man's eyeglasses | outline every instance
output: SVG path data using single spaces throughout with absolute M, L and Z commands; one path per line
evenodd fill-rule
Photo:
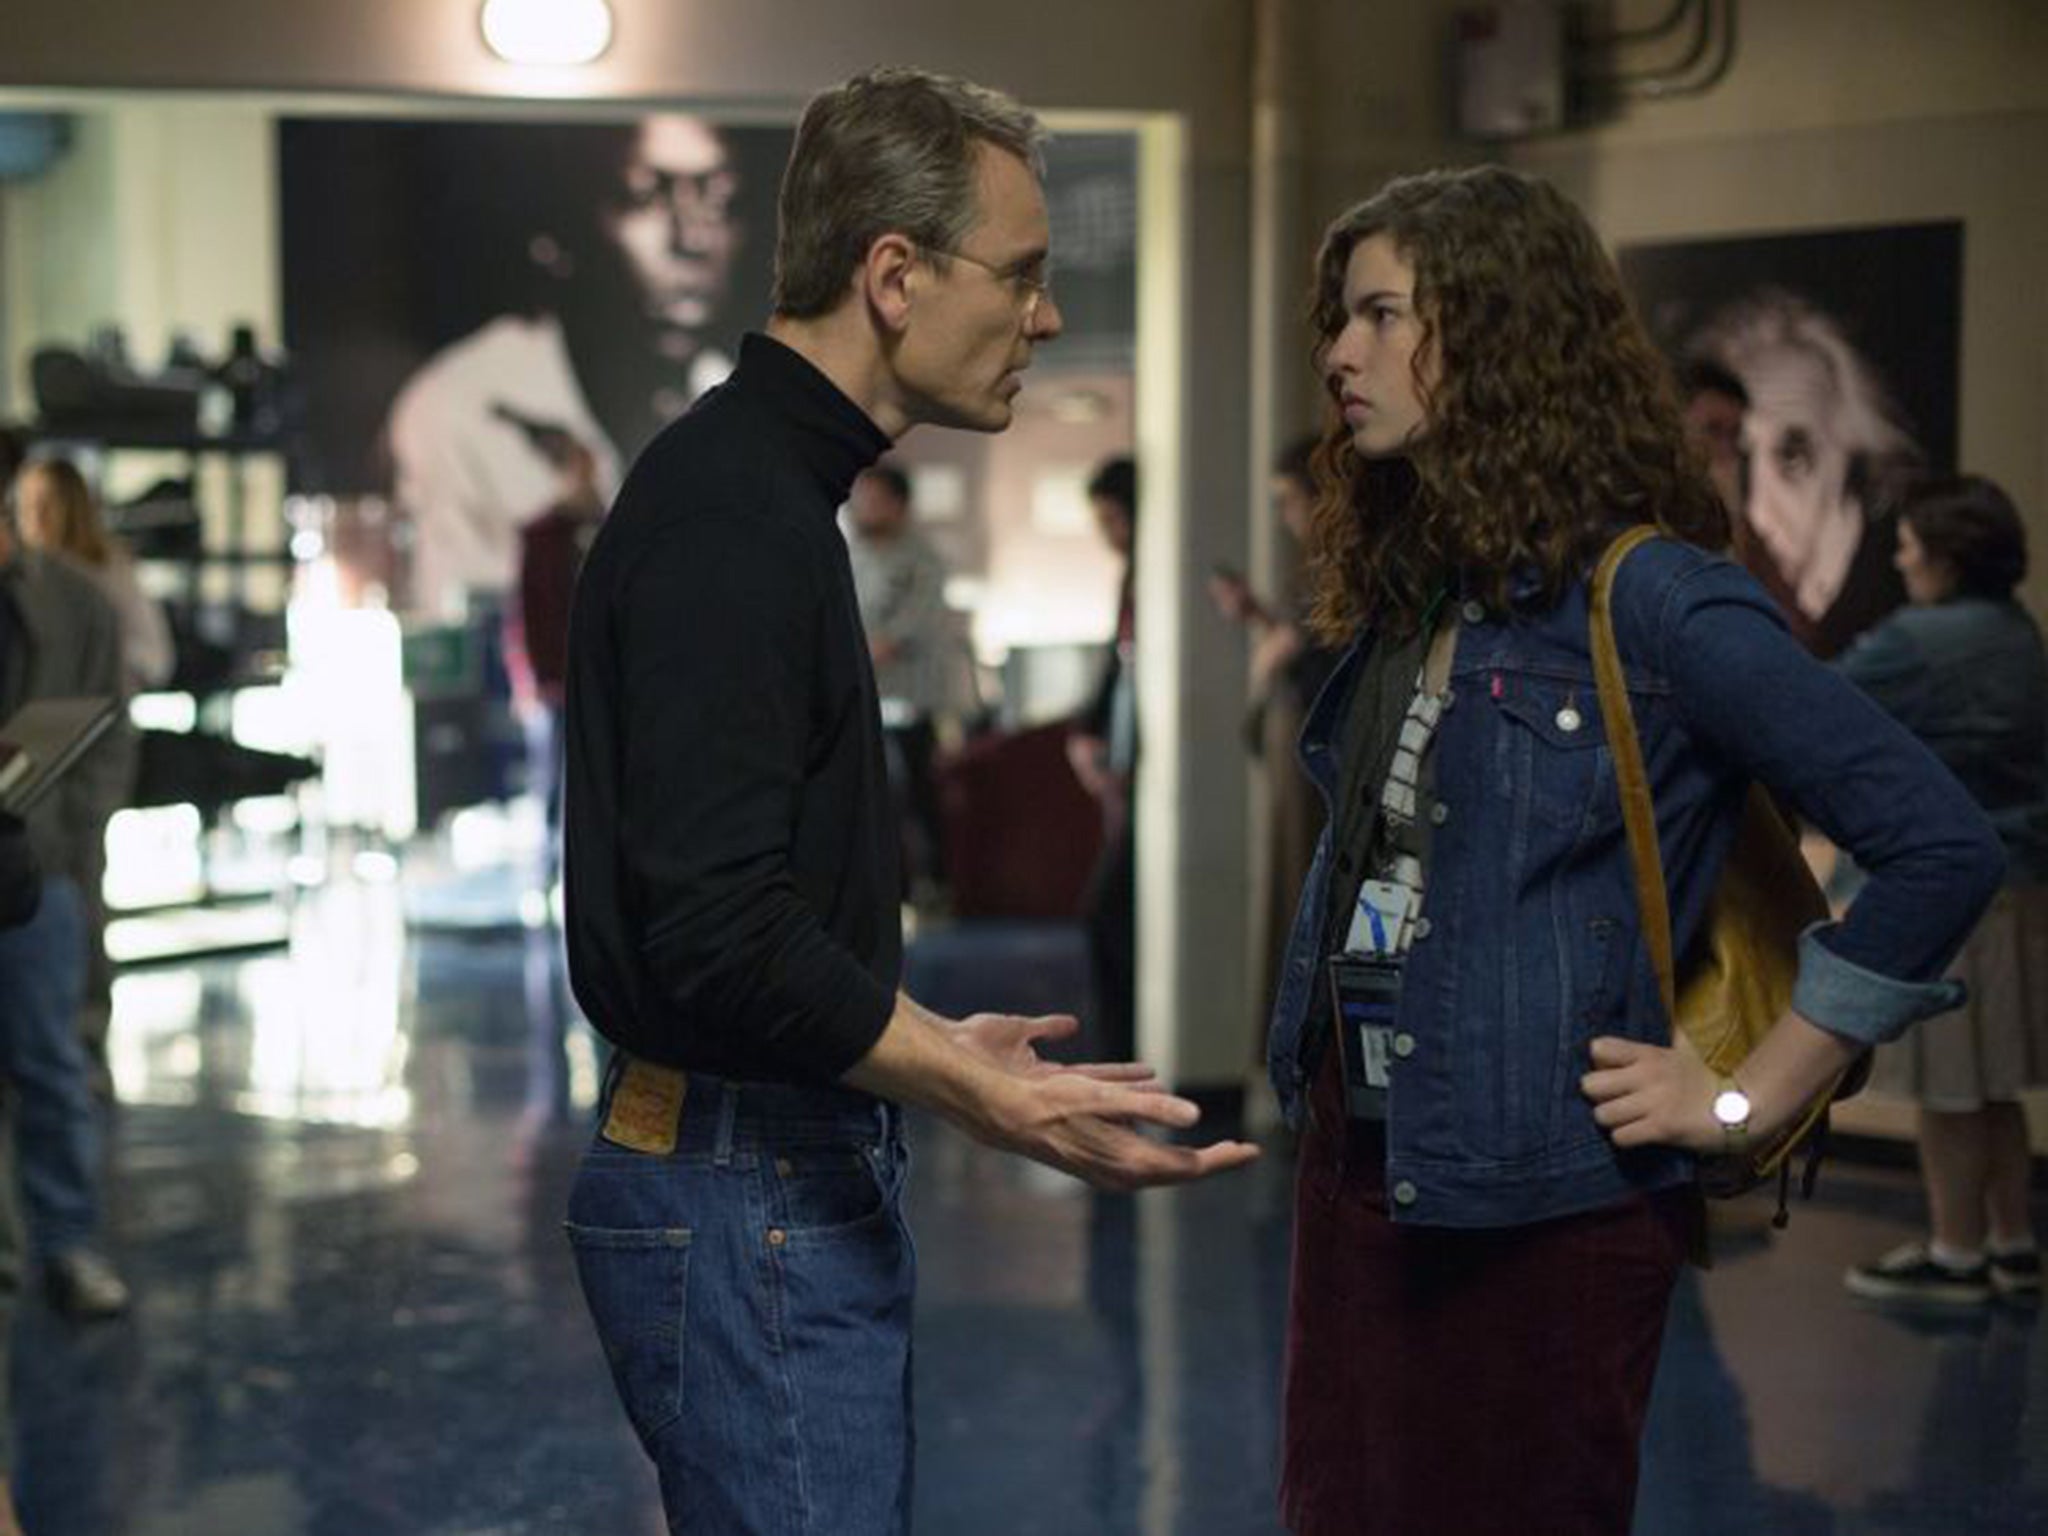
M 981 269 L 1009 287 L 1021 306 L 1023 323 L 1028 326 L 1033 322 L 1042 304 L 1050 298 L 1052 281 L 1051 273 L 1043 257 L 1035 258 L 1020 266 L 999 266 L 959 250 L 933 247 L 930 253 L 964 261 Z

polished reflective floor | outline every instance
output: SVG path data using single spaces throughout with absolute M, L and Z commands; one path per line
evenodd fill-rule
M 32 1301 L 18 1324 L 15 1372 L 19 1490 L 29 1536 L 379 1536 L 383 1533 L 654 1533 L 662 1529 L 651 1477 L 625 1427 L 585 1320 L 558 1221 L 600 1054 L 565 1010 L 553 936 L 495 920 L 488 903 L 443 923 L 400 885 L 337 883 L 299 905 L 290 951 L 133 972 L 120 980 L 113 1065 L 125 1100 L 115 1131 L 114 1247 L 138 1294 L 127 1321 L 72 1330 Z M 912 1205 L 921 1254 L 918 1531 L 942 1536 L 1253 1536 L 1277 1530 L 1272 1500 L 1290 1165 L 1278 1145 L 1255 1171 L 1190 1191 L 1109 1199 L 921 1125 Z M 1968 1536 L 2048 1531 L 2048 1347 L 2033 1315 L 2003 1307 L 1945 1324 L 1868 1311 L 1841 1292 L 1841 1267 L 1913 1234 L 1918 1199 L 1903 1174 L 1837 1165 L 1785 1235 L 1768 1233 L 1765 1208 L 1732 1212 L 1717 1268 L 1682 1285 L 1659 1378 L 1636 1530 L 1644 1536 L 1745 1533 Z

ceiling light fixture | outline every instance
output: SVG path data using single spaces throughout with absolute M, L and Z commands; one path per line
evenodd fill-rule
M 525 65 L 562 66 L 587 64 L 604 54 L 612 39 L 613 21 L 607 0 L 485 0 L 481 12 L 481 28 L 486 42 L 493 52 L 508 62 Z

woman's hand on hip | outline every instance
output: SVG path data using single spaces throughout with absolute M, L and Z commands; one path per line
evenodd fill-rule
M 1615 1036 L 1600 1036 L 1591 1041 L 1592 1070 L 1581 1076 L 1580 1089 L 1593 1104 L 1595 1121 L 1608 1131 L 1617 1148 L 1664 1144 L 1702 1153 L 1722 1151 L 1726 1136 L 1711 1110 L 1719 1084 L 1715 1075 L 1682 1033 L 1671 1046 L 1659 1046 Z

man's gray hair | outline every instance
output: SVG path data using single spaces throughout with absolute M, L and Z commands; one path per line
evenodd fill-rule
M 935 254 L 956 249 L 979 215 L 975 183 L 976 145 L 984 142 L 1021 159 L 1042 179 L 1044 130 L 1036 117 L 1005 94 L 959 79 L 896 66 L 868 71 L 820 94 L 805 109 L 780 189 L 773 309 L 779 317 L 813 319 L 835 309 L 875 239 L 893 231 Z

